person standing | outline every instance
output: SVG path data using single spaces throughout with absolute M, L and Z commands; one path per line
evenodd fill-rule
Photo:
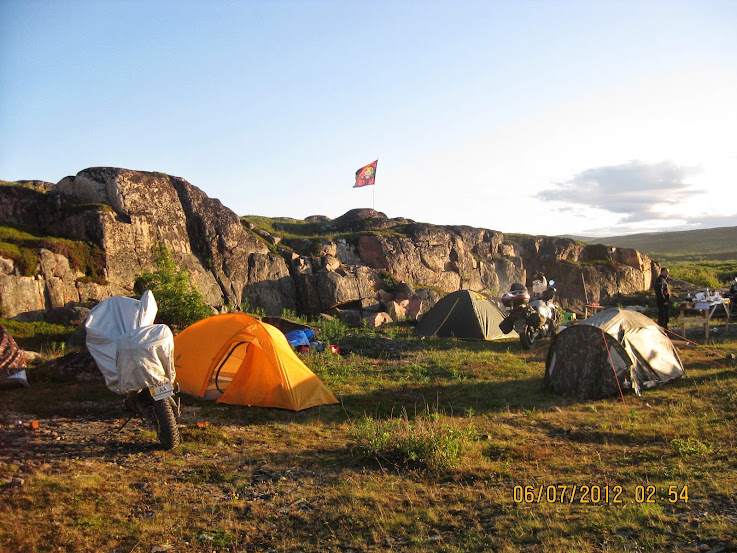
M 658 325 L 667 331 L 668 327 L 670 300 L 670 293 L 667 279 L 669 275 L 669 270 L 664 267 L 660 270 L 660 274 L 656 279 L 654 285 L 656 299 L 656 303 L 658 311 Z

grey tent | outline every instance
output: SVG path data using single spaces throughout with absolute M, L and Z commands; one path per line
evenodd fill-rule
M 568 327 L 555 336 L 548 351 L 544 381 L 547 387 L 557 394 L 576 397 L 580 399 L 596 399 L 633 390 L 638 396 L 642 390 L 652 388 L 681 377 L 684 373 L 683 365 L 675 348 L 662 329 L 654 322 L 643 314 L 633 311 L 615 308 L 611 308 L 600 312 L 574 326 Z
M 415 333 L 421 336 L 453 337 L 467 339 L 492 340 L 516 337 L 516 333 L 504 334 L 499 327 L 499 323 L 507 316 L 502 308 L 477 292 L 466 290 L 459 290 L 443 297 L 421 318 L 415 329 Z

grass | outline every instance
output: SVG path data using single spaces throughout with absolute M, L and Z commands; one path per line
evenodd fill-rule
M 737 227 L 721 227 L 710 229 L 703 229 L 688 231 L 649 233 L 594 239 L 587 240 L 612 245 L 619 247 L 634 248 L 658 259 L 662 256 L 689 261 L 702 261 L 732 259 L 736 258 L 735 240 L 737 240 Z
M 70 326 L 50 323 L 41 321 L 37 322 L 23 322 L 12 319 L 0 319 L 0 323 L 11 335 L 21 349 L 35 351 L 52 352 L 61 349 L 65 349 L 66 343 L 76 328 Z
M 323 353 L 306 355 L 305 361 L 341 401 L 341 405 L 316 408 L 299 413 L 201 402 L 184 397 L 183 446 L 169 453 L 155 447 L 153 433 L 133 421 L 121 430 L 119 399 L 98 383 L 66 381 L 47 367 L 31 369 L 32 390 L 6 390 L 0 398 L 0 410 L 16 419 L 41 418 L 41 430 L 35 434 L 7 425 L 0 434 L 0 479 L 22 478 L 23 484 L 0 487 L 0 551 L 149 551 L 157 547 L 199 552 L 252 551 L 318 552 L 373 551 L 647 551 L 737 548 L 735 424 L 737 420 L 737 373 L 724 357 L 737 349 L 735 332 L 705 347 L 683 348 L 687 377 L 641 396 L 582 402 L 556 397 L 542 388 L 545 349 L 524 354 L 517 342 L 486 343 L 414 338 L 402 326 L 389 335 L 370 333 L 338 339 L 345 357 Z
M 337 232 L 329 230 L 329 225 L 324 222 L 312 222 L 288 218 L 272 218 L 260 216 L 248 215 L 240 217 L 242 223 L 252 225 L 255 231 L 261 231 L 280 237 L 282 240 L 277 247 L 264 240 L 258 232 L 254 233 L 275 253 L 279 250 L 295 251 L 303 255 L 319 256 L 323 250 L 323 245 L 339 238 L 344 238 L 348 240 L 356 240 L 365 232 Z M 394 235 L 401 236 L 407 225 L 403 224 L 399 224 L 387 229 L 369 231 L 373 234 L 380 235 Z

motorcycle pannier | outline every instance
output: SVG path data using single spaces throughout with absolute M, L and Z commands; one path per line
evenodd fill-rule
M 499 323 L 499 327 L 501 331 L 505 334 L 509 334 L 513 330 L 514 326 L 514 321 L 512 317 L 506 317 Z
M 546 318 L 538 312 L 534 312 L 529 315 L 527 319 L 529 326 L 536 330 L 540 328 L 545 324 Z

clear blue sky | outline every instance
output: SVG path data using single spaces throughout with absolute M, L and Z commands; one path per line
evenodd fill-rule
M 374 207 L 390 216 L 440 224 L 464 224 L 509 232 L 599 235 L 737 225 L 737 1 L 511 1 L 280 1 L 0 0 L 0 180 L 38 179 L 53 182 L 91 166 L 110 166 L 167 173 L 185 178 L 238 213 L 299 218 L 319 214 L 335 217 L 354 207 Z M 378 158 L 377 186 L 352 189 L 356 169 Z

